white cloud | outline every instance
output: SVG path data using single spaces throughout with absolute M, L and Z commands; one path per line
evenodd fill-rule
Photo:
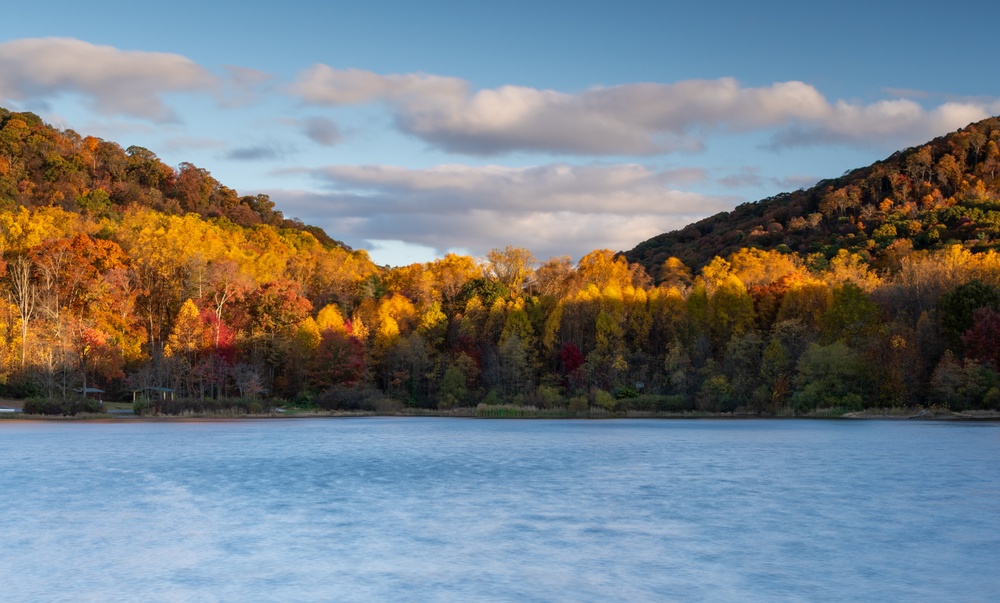
M 629 249 L 644 239 L 685 225 L 698 218 L 733 207 L 735 199 L 704 196 L 671 189 L 671 183 L 691 181 L 689 170 L 653 171 L 639 165 L 579 166 L 555 164 L 528 168 L 448 166 L 419 170 L 388 166 L 334 166 L 308 172 L 325 184 L 327 194 L 269 191 L 286 213 L 327 228 L 330 235 L 362 248 L 370 240 L 392 240 L 431 247 L 442 253 L 446 247 L 467 249 L 475 255 L 483 255 L 491 249 L 513 244 L 529 248 L 539 257 L 568 254 L 578 257 L 596 248 Z
M 401 102 L 417 102 L 421 99 L 450 97 L 460 99 L 467 93 L 467 84 L 460 79 L 419 73 L 395 75 L 381 75 L 368 71 L 356 69 L 337 70 L 325 65 L 317 64 L 301 72 L 296 80 L 290 87 L 290 91 L 308 103 L 320 105 L 347 105 L 364 103 L 385 99 Z
M 701 150 L 706 138 L 714 132 L 774 131 L 774 146 L 828 143 L 889 147 L 945 133 L 1000 110 L 997 101 L 950 101 L 928 110 L 912 100 L 896 98 L 867 104 L 828 100 L 812 86 L 798 81 L 780 82 L 767 86 L 747 87 L 730 78 L 659 83 L 638 83 L 592 88 L 578 94 L 516 86 L 473 91 L 464 80 L 425 74 L 380 74 L 354 69 L 338 70 L 319 64 L 301 73 L 290 90 L 309 104 L 331 106 L 383 102 L 392 109 L 398 128 L 447 151 L 484 155 L 521 151 L 593 155 L 612 154 L 639 155 Z
M 17 39 L 0 45 L 0 99 L 11 101 L 27 100 L 41 101 L 67 94 L 77 94 L 86 98 L 94 111 L 107 115 L 125 115 L 161 122 L 176 119 L 175 113 L 162 101 L 162 94 L 176 92 L 209 91 L 219 83 L 214 76 L 187 58 L 175 54 L 119 50 L 113 47 L 96 45 L 69 38 Z
M 840 101 L 833 106 L 823 120 L 796 124 L 778 133 L 773 140 L 774 147 L 817 145 L 835 143 L 863 146 L 883 146 L 887 144 L 895 148 L 919 144 L 1000 112 L 1000 101 L 958 101 L 946 102 L 928 111 L 911 99 L 880 101 L 863 106 Z

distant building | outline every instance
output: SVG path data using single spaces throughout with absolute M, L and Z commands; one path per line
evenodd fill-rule
M 81 394 L 85 397 L 93 397 L 102 402 L 102 397 L 105 392 L 103 389 L 87 387 L 88 388 L 78 388 L 74 389 L 74 392 Z
M 146 387 L 132 390 L 134 403 L 139 397 L 149 400 L 174 400 L 174 389 L 162 387 Z

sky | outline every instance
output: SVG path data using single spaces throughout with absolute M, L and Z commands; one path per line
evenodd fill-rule
M 643 240 L 743 203 L 808 186 L 1000 112 L 1000 81 L 993 66 L 1000 3 L 980 1 L 923 8 L 903 1 L 818 0 L 811 2 L 528 1 L 478 2 L 322 1 L 247 2 L 178 0 L 158 6 L 127 2 L 50 0 L 43 6 L 6 7 L 0 32 L 0 107 L 34 112 L 54 126 L 150 150 L 171 166 L 192 162 L 241 194 L 267 193 L 284 214 L 323 228 L 333 237 L 368 253 L 377 264 L 406 265 L 456 252 L 480 257 L 509 245 L 525 247 L 541 260 L 566 255 L 575 260 L 594 249 L 628 250 Z

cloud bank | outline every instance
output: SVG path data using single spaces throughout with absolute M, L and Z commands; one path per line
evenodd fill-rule
M 676 182 L 689 182 L 694 175 L 688 170 L 654 171 L 640 165 L 582 166 L 551 164 L 529 168 L 447 165 L 426 169 L 410 169 L 392 166 L 332 166 L 307 172 L 328 192 L 316 193 L 269 191 L 287 213 L 318 224 L 361 247 L 371 240 L 397 240 L 439 249 L 445 240 L 449 248 L 464 248 L 477 255 L 512 244 L 529 248 L 539 257 L 568 254 L 578 257 L 596 248 L 628 249 L 648 237 L 685 225 L 697 217 L 731 208 L 736 200 L 678 191 L 670 186 Z
M 0 44 L 0 101 L 43 100 L 67 94 L 76 94 L 84 97 L 93 111 L 106 115 L 121 114 L 158 122 L 168 122 L 176 119 L 176 113 L 162 100 L 165 93 L 208 91 L 217 87 L 218 80 L 205 69 L 188 59 L 176 54 L 120 50 L 113 47 L 95 45 L 79 40 L 65 38 L 18 39 Z
M 586 155 L 649 155 L 699 150 L 710 133 L 774 130 L 774 147 L 832 143 L 865 146 L 915 142 L 947 132 L 1000 111 L 1000 101 L 948 102 L 928 110 L 908 98 L 866 104 L 840 100 L 831 102 L 812 86 L 799 81 L 779 82 L 768 86 L 748 87 L 731 78 L 660 83 L 638 83 L 592 88 L 578 94 L 516 86 L 474 91 L 465 80 L 426 74 L 380 74 L 355 69 L 337 70 L 325 65 L 316 65 L 300 73 L 289 91 L 310 105 L 339 106 L 383 102 L 392 110 L 397 128 L 446 151 L 484 156 L 521 151 Z

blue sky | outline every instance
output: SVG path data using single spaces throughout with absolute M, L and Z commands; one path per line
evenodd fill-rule
M 809 185 L 1000 111 L 1000 81 L 990 66 L 1000 8 L 990 1 L 922 8 L 908 2 L 524 2 L 192 2 L 181 0 L 155 7 L 121 2 L 59 2 L 39 8 L 7 8 L 0 38 L 0 106 L 35 112 L 54 125 L 130 145 L 146 146 L 171 165 L 191 161 L 241 193 L 267 192 L 286 215 L 323 227 L 334 237 L 369 251 L 377 263 L 398 264 L 427 260 L 451 250 L 480 256 L 505 244 L 528 247 L 541 259 L 558 254 L 577 258 L 598 247 L 619 250 L 740 203 Z

